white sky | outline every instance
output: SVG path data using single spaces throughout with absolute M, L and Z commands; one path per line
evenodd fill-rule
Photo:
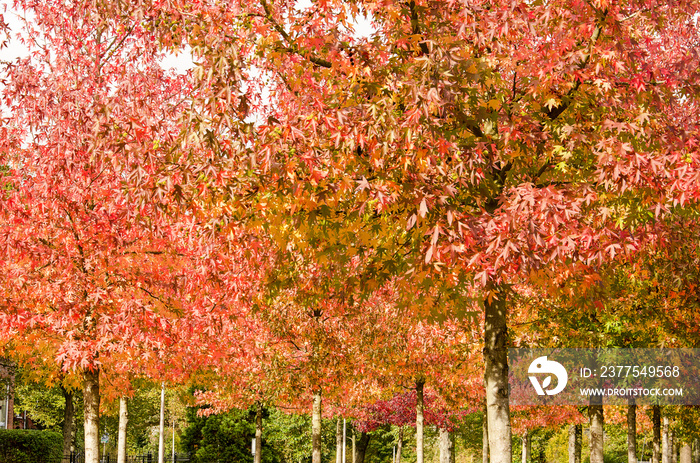
M 0 61 L 6 61 L 13 60 L 19 57 L 23 57 L 28 54 L 28 50 L 21 42 L 17 35 L 22 29 L 22 23 L 21 16 L 24 13 L 13 10 L 11 6 L 7 0 L 0 0 L 0 12 L 3 16 L 5 21 L 10 25 L 11 32 L 11 36 L 7 47 L 0 49 Z M 179 73 L 183 73 L 194 66 L 191 55 L 185 52 L 178 55 L 172 54 L 168 54 L 162 62 L 162 66 L 166 69 L 173 69 Z M 356 20 L 356 33 L 358 37 L 369 37 L 373 31 L 369 18 L 359 17 Z M 303 9 L 312 6 L 311 0 L 298 0 L 296 9 Z
M 357 37 L 361 37 L 366 38 L 370 37 L 374 31 L 369 18 L 363 16 L 355 17 L 355 33 Z M 302 10 L 311 7 L 313 4 L 311 0 L 297 0 L 295 7 L 298 10 Z
M 5 22 L 9 23 L 11 33 L 8 44 L 5 48 L 0 49 L 0 61 L 10 61 L 18 58 L 27 56 L 28 50 L 17 36 L 22 30 L 23 23 L 22 16 L 23 13 L 13 10 L 9 4 L 2 4 L 2 0 L 0 0 L 0 14 L 2 14 Z M 194 66 L 191 56 L 186 52 L 178 55 L 172 54 L 167 54 L 161 63 L 162 67 L 166 69 L 173 69 L 179 73 L 183 73 Z
M 0 13 L 3 17 L 5 22 L 9 24 L 11 31 L 11 36 L 9 42 L 9 46 L 4 48 L 0 49 L 0 60 L 6 61 L 15 59 L 19 57 L 26 56 L 28 52 L 27 48 L 22 45 L 16 37 L 16 33 L 21 30 L 21 21 L 17 13 L 10 9 L 10 5 L 3 5 L 0 9 Z

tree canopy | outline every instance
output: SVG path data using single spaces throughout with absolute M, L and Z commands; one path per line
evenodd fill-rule
M 5 339 L 32 332 L 54 343 L 55 359 L 62 369 L 92 373 L 104 364 L 157 378 L 171 364 L 171 378 L 208 368 L 223 395 L 251 400 L 294 399 L 300 390 L 319 416 L 322 390 L 334 406 L 351 408 L 397 391 L 397 383 L 410 383 L 420 398 L 425 384 L 466 408 L 481 400 L 478 383 L 484 381 L 491 462 L 512 461 L 507 362 L 510 322 L 518 342 L 556 344 L 561 341 L 527 324 L 530 315 L 545 317 L 566 332 L 621 323 L 640 311 L 655 325 L 696 335 L 687 319 L 694 278 L 676 279 L 672 301 L 683 307 L 662 321 L 650 314 L 657 300 L 649 288 L 676 277 L 678 263 L 697 251 L 682 232 L 696 226 L 700 159 L 698 151 L 698 1 L 675 0 L 661 5 L 646 0 L 336 1 L 182 2 L 55 2 L 13 2 L 37 15 L 26 31 L 31 56 L 5 64 L 3 96 L 9 117 L 2 120 L 0 226 L 0 319 Z M 626 293 L 615 301 L 598 301 L 570 318 L 559 304 L 572 303 L 571 292 L 603 284 Z M 197 67 L 180 77 L 161 69 L 162 52 L 190 52 Z M 462 383 L 449 375 L 460 365 L 470 378 Z M 372 25 L 368 36 L 356 32 L 360 19 Z M 651 280 L 649 267 L 669 269 Z M 594 332 L 581 342 L 598 342 Z M 473 357 L 483 348 L 483 365 Z

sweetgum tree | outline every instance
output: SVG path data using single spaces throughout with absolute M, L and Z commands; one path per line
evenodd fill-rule
M 40 338 L 61 369 L 76 373 L 83 383 L 86 461 L 97 463 L 101 371 L 119 372 L 127 365 L 133 370 L 157 364 L 167 346 L 173 344 L 176 289 L 187 287 L 182 275 L 181 250 L 177 245 L 178 227 L 164 223 L 151 204 L 131 204 L 121 188 L 128 177 L 140 177 L 149 167 L 148 163 L 136 164 L 130 152 L 157 152 L 173 135 L 184 88 L 180 81 L 159 68 L 157 47 L 136 17 L 96 14 L 90 2 L 14 2 L 14 10 L 28 15 L 22 35 L 30 55 L 2 65 L 3 117 L 0 141 L 0 164 L 6 167 L 0 179 L 0 338 Z
M 663 230 L 663 220 L 698 198 L 698 105 L 697 2 L 680 0 L 658 4 L 644 0 L 466 1 L 319 1 L 303 7 L 292 1 L 261 2 L 142 3 L 137 7 L 159 32 L 161 42 L 173 48 L 188 43 L 200 65 L 198 73 L 202 92 L 188 126 L 188 141 L 200 142 L 201 150 L 187 150 L 159 174 L 173 195 L 211 195 L 231 206 L 224 216 L 260 227 L 276 239 L 280 252 L 302 246 L 342 269 L 350 254 L 362 257 L 363 277 L 345 280 L 347 286 L 372 290 L 381 281 L 396 275 L 409 288 L 475 285 L 484 310 L 484 365 L 491 461 L 509 462 L 512 454 L 507 381 L 507 317 L 511 285 L 528 279 L 534 270 L 578 263 L 598 264 L 638 249 Z M 364 15 L 372 21 L 372 36 L 360 39 L 353 31 L 354 19 Z M 421 311 L 420 298 L 415 298 L 410 310 Z M 121 5 L 105 2 L 102 7 L 116 8 Z

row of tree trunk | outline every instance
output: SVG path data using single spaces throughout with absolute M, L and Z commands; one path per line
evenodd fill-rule
M 424 463 L 424 379 L 420 378 L 416 380 L 416 447 L 417 463 Z M 321 463 L 322 446 L 321 441 L 321 422 L 322 414 L 321 405 L 322 401 L 320 392 L 315 392 L 313 396 L 312 417 L 312 463 Z M 439 430 L 439 440 L 440 463 L 454 463 L 454 437 L 450 432 L 444 429 Z M 363 463 L 366 451 L 371 437 L 369 433 L 360 432 L 357 441 L 354 433 L 352 437 L 352 463 Z M 345 434 L 340 418 L 336 423 L 336 463 L 343 463 L 341 455 L 345 440 Z M 401 463 L 403 428 L 399 426 L 398 437 L 398 443 L 394 457 L 394 463 Z M 256 429 L 256 438 L 259 432 L 262 432 L 262 423 Z
M 663 427 L 660 406 L 654 406 L 652 413 L 653 430 L 652 449 L 652 463 L 700 463 L 700 445 L 696 442 L 695 459 L 690 443 L 677 443 L 668 417 L 663 417 Z M 85 406 L 85 444 L 86 462 L 99 461 L 98 413 L 99 407 L 99 372 L 86 372 L 83 390 Z M 588 410 L 590 430 L 590 463 L 603 463 L 604 433 L 603 405 L 600 398 L 592 398 Z M 316 392 L 313 397 L 312 420 L 312 463 L 321 463 L 321 392 Z M 416 381 L 417 402 L 416 409 L 416 447 L 417 463 L 424 463 L 424 436 L 423 395 L 424 381 L 420 379 Z M 627 423 L 628 462 L 637 463 L 636 422 L 637 405 L 632 401 L 628 404 Z M 66 404 L 63 432 L 64 438 L 64 455 L 70 454 L 74 425 L 73 393 L 64 389 Z M 126 463 L 126 434 L 128 419 L 127 398 L 120 398 L 118 449 L 118 463 Z M 570 425 L 569 430 L 569 463 L 581 463 L 581 425 Z M 452 437 L 447 430 L 441 429 L 439 437 L 440 463 L 454 463 L 454 445 Z M 358 442 L 353 435 L 352 463 L 363 463 L 370 437 L 369 433 L 361 433 Z M 255 425 L 255 463 L 260 463 L 262 454 L 262 404 L 258 404 Z M 484 418 L 483 462 L 489 462 L 488 412 Z M 530 435 L 526 432 L 522 440 L 522 463 L 531 462 L 530 445 Z M 345 439 L 340 419 L 337 423 L 337 442 L 338 456 L 337 463 L 341 463 L 340 452 Z M 399 444 L 396 461 L 400 463 L 402 450 L 402 427 L 399 431 Z
M 697 439 L 694 443 L 695 453 L 689 442 L 677 443 L 668 417 L 663 417 L 663 426 L 661 426 L 661 407 L 653 406 L 653 418 L 652 463 L 700 463 L 700 443 Z M 604 418 L 602 401 L 598 398 L 592 398 L 588 411 L 590 434 L 590 463 L 603 463 L 604 437 Z M 417 397 L 416 416 L 416 447 L 417 463 L 424 463 L 424 442 L 423 391 L 424 381 L 418 380 L 416 384 Z M 313 441 L 313 463 L 320 463 L 321 447 L 321 398 L 319 394 L 314 396 L 314 404 L 312 421 Z M 627 425 L 628 462 L 637 463 L 636 417 L 637 407 L 633 401 L 628 404 Z M 569 442 L 568 447 L 569 463 L 582 463 L 582 424 L 569 425 Z M 440 463 L 454 463 L 454 438 L 448 430 L 440 429 L 439 438 Z M 363 463 L 365 454 L 370 438 L 369 433 L 359 433 L 359 442 L 353 437 L 352 463 Z M 522 437 L 522 463 L 531 463 L 531 435 L 528 431 Z M 489 463 L 488 413 L 484 416 L 483 435 L 483 463 Z M 340 463 L 340 450 L 345 440 L 341 428 L 340 418 L 337 422 L 337 442 L 338 456 L 337 463 Z M 402 450 L 403 428 L 399 427 L 398 447 L 394 461 L 400 463 Z
M 652 440 L 652 456 L 651 463 L 700 463 L 700 440 L 695 439 L 692 446 L 690 442 L 677 442 L 668 417 L 664 417 L 662 426 L 661 409 L 658 405 L 652 408 L 653 435 Z M 588 409 L 590 432 L 590 463 L 603 463 L 604 435 L 603 405 L 598 400 L 592 399 Z M 628 463 L 638 463 L 636 431 L 636 417 L 637 405 L 631 400 L 627 410 L 627 437 Z M 570 463 L 581 463 L 582 445 L 582 424 L 569 425 L 568 454 Z M 531 434 L 526 431 L 522 438 L 522 463 L 531 463 Z M 483 463 L 488 463 L 489 459 L 488 442 L 488 431 L 485 418 L 484 423 L 483 454 Z
M 99 437 L 100 373 L 98 368 L 91 370 L 87 369 L 83 371 L 83 383 L 82 388 L 84 407 L 84 435 L 85 463 L 99 463 L 99 451 L 100 441 Z M 73 444 L 76 430 L 75 417 L 74 392 L 61 388 L 65 399 L 64 422 L 62 430 L 63 436 L 63 463 L 68 463 L 70 454 L 74 451 Z M 128 420 L 128 401 L 127 397 L 120 397 L 119 402 L 119 417 L 117 443 L 117 463 L 127 463 L 127 449 L 126 445 Z M 163 446 L 161 441 L 159 455 L 159 463 L 163 463 Z M 161 416 L 161 440 L 163 433 Z M 161 403 L 161 414 L 163 410 L 163 403 Z
M 652 411 L 653 434 L 652 443 L 652 463 L 700 463 L 700 443 L 695 442 L 695 459 L 690 442 L 677 443 L 668 418 L 664 416 L 662 425 L 661 409 L 657 404 Z M 86 462 L 99 462 L 99 370 L 84 372 L 83 393 L 85 408 L 85 450 Z M 590 463 L 603 463 L 604 435 L 604 421 L 602 400 L 594 397 L 589 404 L 588 411 L 590 431 Z M 416 408 L 416 447 L 417 463 L 424 463 L 424 405 L 423 398 L 424 380 L 419 378 L 416 382 L 417 403 Z M 313 394 L 312 423 L 312 463 L 321 463 L 321 391 Z M 63 390 L 66 402 L 63 431 L 64 441 L 64 455 L 70 454 L 75 427 L 73 396 L 71 391 Z M 628 462 L 637 463 L 636 420 L 637 405 L 631 400 L 627 412 L 627 424 Z M 118 463 L 126 463 L 126 434 L 128 419 L 127 398 L 120 398 L 118 442 Z M 570 425 L 569 430 L 569 463 L 581 463 L 581 445 L 582 425 Z M 441 428 L 439 437 L 440 463 L 454 463 L 454 444 L 449 432 Z M 369 433 L 359 433 L 359 441 L 353 436 L 352 463 L 363 463 L 370 438 Z M 260 463 L 262 454 L 262 404 L 258 404 L 256 419 L 255 463 Z M 486 411 L 483 429 L 483 463 L 489 462 L 489 437 L 488 432 L 490 421 Z M 530 445 L 530 436 L 527 432 L 522 439 L 522 463 L 531 462 Z M 399 428 L 398 450 L 395 457 L 397 463 L 401 461 L 403 429 Z M 345 439 L 338 419 L 337 432 L 338 454 Z
M 83 389 L 83 396 L 85 407 L 84 419 L 85 441 L 85 463 L 97 463 L 99 459 L 99 406 L 100 402 L 99 383 L 99 370 L 90 371 L 86 370 L 84 374 Z M 322 401 L 320 391 L 313 394 L 312 421 L 312 463 L 321 463 L 321 407 Z M 73 393 L 65 389 L 64 394 L 66 401 L 64 425 L 64 455 L 69 455 L 71 451 L 72 437 L 75 429 L 74 418 Z M 120 398 L 118 437 L 118 454 L 117 463 L 126 463 L 126 436 L 128 421 L 128 402 L 126 398 Z M 416 422 L 416 434 L 418 463 L 423 463 L 423 380 L 418 380 L 416 384 L 417 395 Z M 255 424 L 255 448 L 254 463 L 260 463 L 262 459 L 262 424 L 263 406 L 258 402 Z M 366 450 L 369 444 L 370 433 L 360 433 L 357 442 L 353 434 L 352 463 L 363 463 Z M 440 430 L 440 463 L 454 463 L 453 443 L 448 432 Z M 403 429 L 399 428 L 399 444 L 396 455 L 397 463 L 401 461 Z M 338 421 L 338 449 L 342 448 L 339 442 L 344 441 L 340 427 L 340 421 Z M 159 463 L 163 462 L 162 444 L 160 445 L 159 456 Z

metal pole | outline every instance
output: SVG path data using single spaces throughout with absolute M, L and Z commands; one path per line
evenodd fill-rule
M 343 422 L 343 437 L 342 458 L 342 463 L 346 463 L 346 434 L 347 428 L 346 424 L 346 420 L 344 417 Z
M 5 428 L 10 430 L 9 425 L 10 427 L 9 418 L 9 409 L 10 391 L 10 387 L 8 383 L 7 388 L 6 402 L 5 417 Z
M 158 463 L 164 463 L 164 417 L 165 395 L 165 382 L 162 383 L 161 398 L 160 418 L 159 435 L 159 442 Z

